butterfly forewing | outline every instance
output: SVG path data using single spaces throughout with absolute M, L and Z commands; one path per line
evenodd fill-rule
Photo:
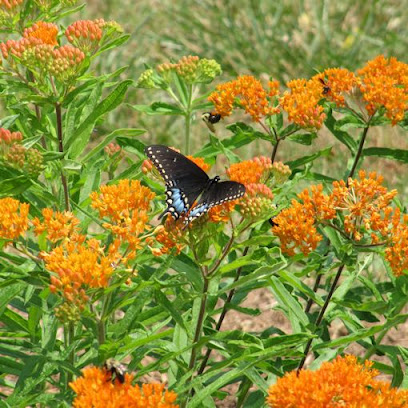
M 182 214 L 187 212 L 191 206 L 208 184 L 209 178 L 203 170 L 193 162 L 181 154 L 165 146 L 159 145 L 146 146 L 145 152 L 158 170 L 166 183 L 166 199 L 167 209 L 162 215 L 168 212 L 177 220 Z

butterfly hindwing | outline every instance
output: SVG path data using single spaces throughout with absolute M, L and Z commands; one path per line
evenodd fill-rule
M 162 215 L 169 213 L 177 220 L 181 215 L 186 213 L 208 184 L 209 178 L 203 170 L 193 162 L 181 154 L 165 146 L 159 145 L 146 146 L 145 152 L 157 169 L 163 178 L 166 184 L 166 199 L 167 209 Z
M 194 207 L 189 213 L 186 222 L 190 222 L 204 214 L 208 211 L 213 207 L 224 203 L 230 201 L 237 199 L 241 197 L 245 194 L 245 186 L 240 183 L 232 181 L 226 181 L 222 182 L 216 183 L 211 184 L 210 188 L 206 191 L 203 194 L 196 205 Z

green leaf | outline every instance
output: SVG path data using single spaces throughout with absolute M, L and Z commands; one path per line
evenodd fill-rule
M 184 115 L 184 111 L 176 105 L 170 104 L 163 102 L 155 102 L 150 105 L 130 105 L 134 110 L 145 113 L 149 115 Z
M 292 169 L 294 169 L 308 163 L 312 162 L 318 158 L 321 157 L 326 157 L 330 155 L 332 147 L 328 147 L 330 148 L 323 149 L 313 154 L 308 156 L 304 156 L 298 159 L 284 163 L 287 165 Z
M 307 325 L 309 321 L 300 304 L 293 295 L 289 292 L 278 278 L 273 276 L 270 281 L 270 288 L 274 295 L 276 300 L 287 314 L 289 317 L 292 313 L 295 318 L 305 326 Z
M 96 122 L 101 116 L 114 109 L 121 103 L 126 93 L 127 89 L 132 82 L 131 80 L 125 80 L 118 84 L 112 92 L 96 106 L 93 110 L 80 125 L 72 137 L 67 143 L 66 148 L 71 158 L 76 158 L 82 153 L 89 141 L 90 136 Z
M 19 117 L 19 116 L 17 113 L 16 115 L 12 115 L 8 116 L 5 117 L 0 120 L 0 127 L 5 129 L 9 129 L 15 122 Z
M 25 176 L 21 175 L 10 179 L 0 180 L 0 197 L 14 196 L 26 191 L 32 185 L 32 181 Z
M 401 162 L 408 163 L 408 150 L 399 149 L 395 149 L 382 147 L 371 147 L 369 148 L 363 149 L 363 153 L 361 153 L 365 156 L 373 156 L 380 157 L 386 159 L 396 160 Z
M 105 136 L 103 140 L 82 158 L 81 161 L 86 164 L 91 158 L 103 150 L 105 146 L 106 146 L 116 138 L 116 137 L 121 136 L 135 137 L 140 135 L 146 132 L 144 129 L 122 128 L 114 131 Z
M 325 121 L 325 125 L 336 138 L 338 140 L 343 144 L 353 153 L 357 150 L 357 144 L 353 137 L 351 136 L 346 132 L 338 129 L 336 125 L 337 125 L 337 121 L 334 118 L 332 114 L 332 110 L 330 109 L 327 113 L 327 117 Z
M 313 140 L 317 138 L 317 134 L 315 133 L 307 133 L 305 134 L 294 134 L 290 135 L 287 139 L 296 143 L 304 145 L 311 145 Z

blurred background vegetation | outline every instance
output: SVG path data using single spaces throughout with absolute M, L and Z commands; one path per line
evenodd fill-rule
M 408 43 L 408 0 L 374 1 L 345 0 L 341 2 L 325 0 L 289 0 L 279 1 L 257 0 L 104 0 L 87 1 L 87 6 L 75 16 L 68 16 L 70 23 L 75 17 L 87 19 L 100 18 L 118 21 L 131 36 L 125 45 L 106 54 L 95 68 L 100 73 L 110 72 L 126 64 L 129 68 L 122 76 L 136 79 L 145 68 L 144 64 L 153 65 L 190 54 L 216 59 L 225 71 L 218 81 L 226 81 L 237 75 L 246 73 L 265 79 L 272 77 L 280 80 L 282 84 L 293 78 L 308 77 L 329 67 L 344 67 L 355 71 L 368 60 L 379 54 L 396 57 L 405 62 Z M 134 127 L 147 129 L 146 140 L 179 146 L 182 140 L 181 119 L 160 116 L 148 117 L 124 105 L 108 117 L 103 132 L 120 127 Z M 344 172 L 343 150 L 329 133 L 322 129 L 319 133 L 319 137 L 311 147 L 306 147 L 311 152 L 332 145 L 332 155 L 319 161 L 317 171 L 336 177 L 342 177 Z M 365 168 L 383 172 L 388 182 L 402 191 L 406 189 L 403 175 L 408 169 L 406 165 L 384 160 L 368 159 Z M 395 127 L 370 130 L 367 146 L 381 146 L 407 148 L 406 133 Z M 165 97 L 160 92 L 133 88 L 128 92 L 127 99 L 128 104 L 150 103 Z M 208 131 L 198 116 L 193 128 L 195 139 L 193 150 L 208 141 Z M 285 160 L 305 153 L 305 146 L 285 144 L 278 154 L 278 159 Z M 252 156 L 263 149 L 260 143 L 243 152 L 243 156 Z M 224 121 L 218 125 L 218 136 L 223 137 L 229 133 L 224 127 L 229 121 Z M 231 121 L 244 120 L 238 113 Z

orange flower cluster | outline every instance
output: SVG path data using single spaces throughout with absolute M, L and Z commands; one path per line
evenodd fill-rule
M 93 367 L 83 369 L 83 376 L 70 383 L 70 386 L 74 391 L 77 394 L 73 402 L 73 408 L 107 408 L 122 408 L 126 407 L 139 408 L 177 408 L 180 406 L 175 403 L 177 396 L 173 391 L 169 391 L 165 389 L 163 384 L 152 384 L 132 385 L 133 376 L 126 373 L 124 382 L 115 381 L 111 382 L 111 374 L 104 369 Z
M 227 173 L 231 181 L 239 182 L 245 185 L 255 183 L 265 183 L 269 178 L 274 167 L 272 163 L 271 159 L 263 156 L 259 156 L 252 159 L 233 164 L 227 169 Z
M 79 49 L 85 53 L 95 53 L 100 45 L 100 41 L 102 38 L 103 33 L 102 29 L 104 24 L 104 19 L 93 20 L 80 20 L 75 22 L 68 27 L 65 32 L 65 35 L 69 42 Z
M 326 116 L 325 115 L 323 107 L 319 105 L 322 94 L 322 84 L 315 80 L 296 79 L 286 83 L 290 91 L 286 91 L 280 99 L 280 106 L 287 112 L 289 121 L 294 123 L 303 128 L 312 130 L 316 130 L 320 129 Z
M 108 217 L 111 222 L 106 222 L 102 225 L 109 230 L 123 242 L 129 245 L 129 249 L 132 251 L 128 257 L 134 256 L 134 251 L 139 248 L 141 243 L 140 236 L 150 228 L 147 224 L 149 219 L 148 214 L 150 208 L 150 204 L 155 195 L 150 189 L 141 185 L 140 181 L 123 179 L 116 185 L 107 185 L 101 186 L 100 191 L 91 193 L 92 207 L 98 210 L 100 217 Z
M 408 108 L 408 64 L 403 63 L 392 57 L 388 59 L 381 54 L 367 63 L 366 66 L 358 71 L 361 81 L 360 89 L 366 102 L 366 109 L 371 116 L 379 109 L 383 107 L 385 110 L 385 116 L 390 119 L 393 125 L 394 125 L 403 119 L 405 112 Z
M 227 171 L 230 179 L 244 184 L 246 188 L 246 193 L 244 197 L 239 200 L 240 210 L 244 216 L 254 218 L 263 218 L 268 215 L 273 207 L 272 201 L 274 196 L 270 188 L 266 184 L 269 180 L 272 184 L 272 178 L 276 173 L 276 178 L 283 182 L 285 180 L 285 176 L 289 177 L 290 173 L 290 169 L 282 163 L 273 164 L 270 158 L 260 156 L 243 162 L 232 164 Z
M 36 235 L 40 235 L 46 232 L 46 237 L 50 242 L 55 243 L 66 238 L 69 238 L 80 232 L 78 227 L 79 221 L 71 212 L 62 212 L 54 211 L 49 208 L 42 209 L 42 214 L 44 219 L 42 223 L 36 216 L 32 221 L 32 223 L 35 228 L 34 230 Z
M 3 239 L 12 240 L 16 239 L 25 233 L 28 227 L 28 217 L 29 209 L 30 205 L 19 201 L 10 197 L 0 199 L 0 238 Z
M 159 248 L 151 248 L 152 253 L 156 256 L 160 256 L 169 253 L 174 247 L 177 255 L 179 254 L 186 244 L 183 241 L 184 232 L 183 231 L 184 224 L 179 221 L 175 221 L 172 217 L 168 216 L 165 221 L 164 225 L 160 225 L 155 229 L 155 233 L 156 241 L 162 246 Z
M 236 80 L 221 84 L 216 87 L 216 91 L 209 96 L 208 100 L 214 104 L 215 108 L 215 113 L 219 114 L 223 117 L 230 116 L 235 106 L 242 108 L 252 117 L 253 121 L 258 122 L 264 117 L 278 113 L 280 111 L 271 105 L 268 96 L 274 96 L 278 93 L 279 85 L 276 81 L 270 81 L 269 85 L 271 89 L 269 93 L 264 89 L 260 81 L 252 76 L 246 75 L 238 77 Z
M 399 276 L 408 270 L 408 215 L 404 215 L 401 223 L 401 214 L 399 208 L 397 208 L 391 219 L 391 226 L 385 251 L 385 258 L 389 263 L 395 276 Z
M 322 185 L 312 187 L 312 197 L 309 196 L 308 189 L 297 195 L 305 200 L 304 204 L 292 199 L 291 207 L 281 211 L 274 219 L 275 226 L 272 229 L 273 233 L 279 237 L 282 251 L 291 256 L 295 255 L 297 249 L 301 251 L 305 256 L 316 248 L 318 244 L 323 238 L 317 231 L 316 225 L 316 216 L 319 214 L 329 214 L 330 207 L 327 207 L 327 200 L 322 193 Z M 316 202 L 312 199 L 316 198 Z
M 408 391 L 391 388 L 389 383 L 373 379 L 380 373 L 372 367 L 372 363 L 367 361 L 363 364 L 358 363 L 356 356 L 348 356 L 343 357 L 339 356 L 331 362 L 324 362 L 317 371 L 303 370 L 298 373 L 294 371 L 286 374 L 270 387 L 267 402 L 271 408 L 338 408 L 342 407 L 353 408 L 400 408 L 408 406 Z
M 56 24 L 39 21 L 40 22 L 36 23 L 31 27 L 25 29 L 23 33 L 23 38 L 36 38 L 41 41 L 42 44 L 47 44 L 53 46 L 58 45 L 57 38 L 58 32 L 58 28 Z
M 381 241 L 392 239 L 394 234 L 395 244 L 390 244 L 393 249 L 389 249 L 389 261 L 396 273 L 401 273 L 402 269 L 398 265 L 401 261 L 405 250 L 408 252 L 404 245 L 404 239 L 398 234 L 405 230 L 404 224 L 399 224 L 399 214 L 392 216 L 393 209 L 389 205 L 398 192 L 396 190 L 388 191 L 382 184 L 383 179 L 374 172 L 367 177 L 364 171 L 360 171 L 359 176 L 361 180 L 349 178 L 348 185 L 343 181 L 333 182 L 333 188 L 330 195 L 323 194 L 323 185 L 313 186 L 310 193 L 307 189 L 297 195 L 301 201 L 293 200 L 290 207 L 282 211 L 274 220 L 276 224 L 273 228 L 273 232 L 280 238 L 282 251 L 290 255 L 294 255 L 297 248 L 306 255 L 316 248 L 322 237 L 317 231 L 316 226 L 320 223 L 328 225 L 327 221 L 336 219 L 343 224 L 345 233 L 353 240 L 359 241 L 364 238 L 370 240 L 373 245 Z
M 19 72 L 18 62 L 29 68 L 36 78 L 39 86 L 45 83 L 45 79 L 47 75 L 53 76 L 58 80 L 62 82 L 68 82 L 79 75 L 83 60 L 85 59 L 85 54 L 79 49 L 70 45 L 58 47 L 57 37 L 58 33 L 58 27 L 54 24 L 40 21 L 25 30 L 21 39 L 17 40 L 10 40 L 5 43 L 0 43 L 0 50 L 4 60 L 8 62 L 10 68 L 15 71 Z
M 392 200 L 397 194 L 397 190 L 388 191 L 386 187 L 382 186 L 383 177 L 377 176 L 375 172 L 370 173 L 368 178 L 364 171 L 359 171 L 360 180 L 354 179 L 349 179 L 348 188 L 344 181 L 334 182 L 332 194 L 332 204 L 336 210 L 342 211 L 344 215 L 344 226 L 345 230 L 348 234 L 352 235 L 355 240 L 361 240 L 364 233 L 369 230 L 378 231 L 383 235 L 387 235 L 387 227 L 389 223 L 389 216 L 392 210 L 389 205 Z
M 350 93 L 357 84 L 357 79 L 353 72 L 342 68 L 329 68 L 311 78 L 316 81 L 317 81 L 321 88 L 321 96 L 333 102 L 340 107 L 345 106 L 345 102 L 344 93 Z
M 70 240 L 66 240 L 63 244 L 55 248 L 49 253 L 40 253 L 48 270 L 55 273 L 51 278 L 50 290 L 54 293 L 60 293 L 66 301 L 77 306 L 82 310 L 88 299 L 86 290 L 90 288 L 103 288 L 108 286 L 109 279 L 114 271 L 114 265 L 121 260 L 118 251 L 120 243 L 116 240 L 108 249 L 106 256 L 104 252 L 104 248 L 98 240 L 94 239 L 85 240 L 85 236 L 79 235 L 73 235 Z

